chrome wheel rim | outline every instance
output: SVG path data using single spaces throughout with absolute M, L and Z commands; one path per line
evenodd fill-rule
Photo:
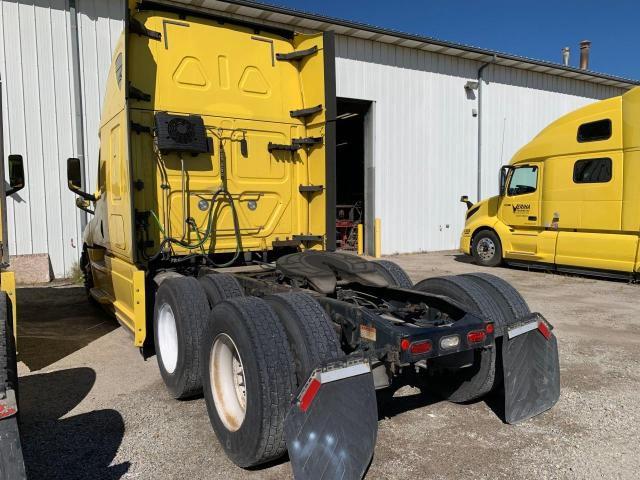
M 166 371 L 171 375 L 175 370 L 177 365 L 178 355 L 178 342 L 177 329 L 174 315 L 170 305 L 165 303 L 160 308 L 158 315 L 158 343 L 162 364 Z
M 496 252 L 496 248 L 495 244 L 491 239 L 487 238 L 483 238 L 477 243 L 476 250 L 478 255 L 482 260 L 487 261 L 491 260 L 494 256 Z
M 211 391 L 218 417 L 229 431 L 237 431 L 241 426 L 246 415 L 246 403 L 247 397 L 246 382 L 242 360 L 235 344 L 227 334 L 219 334 L 215 339 L 209 355 L 209 371 Z

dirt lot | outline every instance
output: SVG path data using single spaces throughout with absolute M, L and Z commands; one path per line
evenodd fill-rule
M 421 396 L 417 391 L 402 389 L 392 406 L 383 412 L 375 455 L 367 479 L 587 478 L 638 478 L 640 459 L 640 286 L 619 282 L 502 268 L 490 271 L 514 283 L 535 311 L 542 312 L 555 327 L 559 341 L 562 381 L 561 399 L 555 409 L 515 427 L 503 424 L 485 402 L 456 405 Z M 101 311 L 86 302 L 82 288 L 62 285 L 19 289 L 20 308 L 21 400 L 24 451 L 30 478 L 67 479 L 171 479 L 176 478 L 277 479 L 292 478 L 289 463 L 280 463 L 260 470 L 242 471 L 228 461 L 210 428 L 203 399 L 175 402 L 166 394 L 154 358 L 144 362 L 127 333 Z M 437 253 L 393 257 L 414 279 L 481 270 L 455 253 Z

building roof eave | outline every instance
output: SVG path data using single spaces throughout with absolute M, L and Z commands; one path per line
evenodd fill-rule
M 380 42 L 421 49 L 478 61 L 492 61 L 498 65 L 571 78 L 575 78 L 593 83 L 629 89 L 640 84 L 640 80 L 636 80 L 588 70 L 584 70 L 556 63 L 477 47 L 389 29 L 358 22 L 330 17 L 295 9 L 266 4 L 251 0 L 156 0 L 156 2 L 172 5 L 181 5 L 198 10 L 212 11 L 253 18 L 257 21 L 265 21 L 289 26 L 293 28 L 298 27 L 314 30 L 331 30 L 341 35 L 374 40 Z

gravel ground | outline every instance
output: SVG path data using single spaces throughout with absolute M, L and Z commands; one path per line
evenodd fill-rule
M 490 271 L 510 281 L 524 296 L 533 310 L 541 312 L 555 327 L 559 343 L 562 381 L 561 399 L 554 409 L 517 426 L 504 425 L 485 402 L 457 405 L 425 397 L 410 388 L 401 389 L 379 423 L 378 443 L 367 479 L 439 478 L 443 479 L 637 478 L 640 467 L 640 286 L 620 282 L 499 268 Z M 30 478 L 65 479 L 263 479 L 291 479 L 291 468 L 286 462 L 247 472 L 236 467 L 225 456 L 208 423 L 203 399 L 175 402 L 165 392 L 154 357 L 145 362 L 133 346 L 131 337 L 103 312 L 86 301 L 81 287 L 57 285 L 18 289 L 21 409 L 24 454 Z M 390 257 L 404 267 L 415 281 L 426 277 L 486 270 L 469 263 L 466 258 L 452 252 Z

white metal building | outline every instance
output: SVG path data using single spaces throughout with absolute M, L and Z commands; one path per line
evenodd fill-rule
M 458 200 L 461 194 L 485 197 L 496 193 L 498 169 L 516 150 L 556 117 L 597 99 L 618 95 L 638 83 L 632 80 L 403 33 L 247 1 L 179 0 L 166 2 L 216 10 L 223 15 L 246 18 L 302 31 L 329 30 L 336 32 L 336 85 L 338 98 L 368 101 L 364 122 L 364 174 L 367 232 L 375 216 L 382 219 L 382 247 L 385 254 L 456 248 L 465 210 Z M 49 253 L 53 272 L 59 277 L 69 273 L 80 253 L 82 218 L 74 206 L 74 196 L 66 188 L 66 158 L 84 155 L 88 186 L 96 181 L 99 112 L 112 49 L 123 26 L 124 0 L 0 0 L 0 73 L 2 80 L 2 117 L 4 129 L 4 154 L 23 154 L 27 164 L 27 187 L 8 202 L 9 246 L 11 254 Z M 477 82 L 483 65 L 480 89 L 467 88 Z

